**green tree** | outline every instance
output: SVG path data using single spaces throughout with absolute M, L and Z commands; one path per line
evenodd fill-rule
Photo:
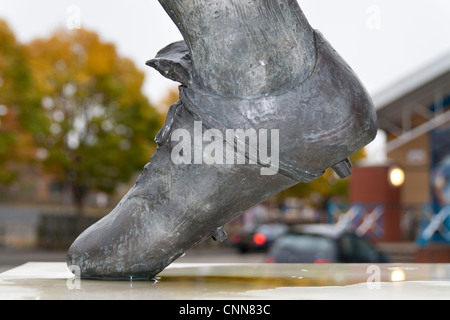
M 38 39 L 27 45 L 27 51 L 37 94 L 40 99 L 40 109 L 45 129 L 41 131 L 36 127 L 35 135 L 43 168 L 71 190 L 79 215 L 83 215 L 85 196 L 92 190 L 113 193 L 119 184 L 128 182 L 148 161 L 154 146 L 152 141 L 160 125 L 158 115 L 142 92 L 144 76 L 129 59 L 119 56 L 114 45 L 102 41 L 96 33 L 84 30 L 67 31 L 61 29 L 48 39 Z
M 28 67 L 26 53 L 23 46 L 17 41 L 12 31 L 4 20 L 0 20 L 0 184 L 6 185 L 14 181 L 17 176 L 18 165 L 27 161 L 31 152 L 33 154 L 32 136 L 27 129 L 31 127 L 36 119 L 29 118 L 33 108 L 33 92 L 32 79 Z

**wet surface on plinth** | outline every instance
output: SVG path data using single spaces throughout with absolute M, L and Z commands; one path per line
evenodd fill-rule
M 213 299 L 250 300 L 337 299 L 450 299 L 450 264 L 381 264 L 377 265 L 343 264 L 314 265 L 308 264 L 174 264 L 159 275 L 152 281 L 103 281 L 85 280 L 75 277 L 63 263 L 27 263 L 27 264 L 0 274 L 0 299 L 75 299 L 166 300 L 206 300 Z

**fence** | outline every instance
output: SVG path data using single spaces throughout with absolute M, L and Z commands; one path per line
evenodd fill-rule
M 3 224 L 0 220 L 0 248 L 5 246 L 6 242 L 6 228 L 5 224 Z
M 76 216 L 70 216 L 50 214 L 41 214 L 39 218 L 37 237 L 38 246 L 42 248 L 51 249 L 68 249 L 73 242 L 80 233 L 82 231 L 98 221 L 98 219 L 85 217 L 81 218 Z

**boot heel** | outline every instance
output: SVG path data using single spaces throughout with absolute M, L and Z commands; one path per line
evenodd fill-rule
M 352 169 L 352 164 L 350 160 L 348 158 L 343 161 L 339 163 L 332 167 L 332 168 L 339 177 L 339 178 L 344 179 L 348 177 L 352 174 L 351 167 Z

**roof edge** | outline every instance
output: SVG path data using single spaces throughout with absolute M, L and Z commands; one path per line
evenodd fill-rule
M 431 62 L 392 84 L 385 89 L 377 93 L 372 96 L 375 107 L 377 111 L 381 110 L 402 97 L 426 84 L 450 71 L 450 52 L 447 52 Z

